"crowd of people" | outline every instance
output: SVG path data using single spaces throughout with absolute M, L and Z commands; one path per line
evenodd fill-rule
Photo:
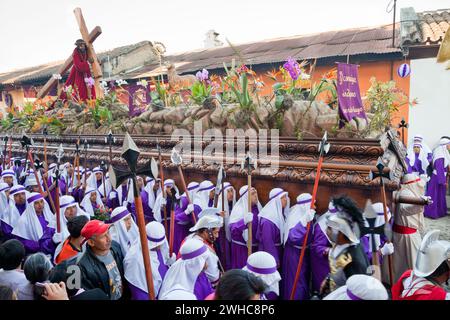
M 450 277 L 450 241 L 439 240 L 439 230 L 433 230 L 425 234 L 424 215 L 435 218 L 448 214 L 445 201 L 446 173 L 450 165 L 449 138 L 443 138 L 432 153 L 426 146 L 421 136 L 416 136 L 406 159 L 410 170 L 402 177 L 400 195 L 433 199 L 431 205 L 399 204 L 394 212 L 388 211 L 386 222 L 383 203 L 371 204 L 376 217 L 369 220 L 352 199 L 345 195 L 332 197 L 326 212 L 315 212 L 312 194 L 290 195 L 280 187 L 270 190 L 267 203 L 261 204 L 259 200 L 262 190 L 244 185 L 238 190 L 229 182 L 218 186 L 207 180 L 200 182 L 189 181 L 186 192 L 181 193 L 174 180 L 139 177 L 137 183 L 142 202 L 155 298 L 161 300 L 302 300 L 313 299 L 336 300 L 401 300 L 450 299 L 443 285 Z M 110 183 L 109 175 L 100 167 L 89 169 L 66 163 L 59 166 L 54 162 L 35 173 L 25 159 L 13 159 L 1 166 L 0 199 L 1 243 L 0 248 L 0 299 L 34 300 L 38 299 L 59 300 L 91 299 L 96 300 L 149 300 L 149 291 L 139 231 L 137 225 L 136 206 L 131 179 L 126 180 L 116 188 Z M 392 226 L 393 236 L 372 230 L 387 230 L 386 224 Z M 58 168 L 61 173 L 58 182 L 54 173 Z M 393 273 L 389 273 L 391 260 Z M 59 216 L 54 213 L 59 206 Z M 296 196 L 294 204 L 289 201 Z

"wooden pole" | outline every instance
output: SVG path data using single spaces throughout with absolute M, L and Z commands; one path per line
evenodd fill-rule
M 307 222 L 306 233 L 303 242 L 300 256 L 293 285 L 290 296 L 290 300 L 294 300 L 297 286 L 302 266 L 306 249 L 306 247 L 311 226 L 311 222 Z M 317 193 L 320 176 L 323 160 L 323 156 L 319 156 L 319 160 L 313 190 L 310 209 L 315 209 L 315 201 Z
M 386 224 L 390 222 L 388 221 L 387 208 L 387 202 L 385 189 L 382 175 L 380 178 L 381 184 L 381 188 L 383 203 L 383 210 L 385 222 Z M 393 284 L 393 272 L 392 259 L 392 255 L 388 255 L 388 256 L 389 278 L 391 287 Z M 387 240 L 386 239 L 386 243 L 391 243 L 391 241 Z
M 27 147 L 28 150 L 27 151 L 28 158 L 30 162 L 31 166 L 33 170 L 34 175 L 38 185 L 39 191 L 40 194 L 44 197 L 45 194 L 44 193 L 42 189 L 38 175 L 35 167 L 33 159 L 31 155 L 31 150 Z
M 98 61 L 96 53 L 92 44 L 89 40 L 89 34 L 82 12 L 81 8 L 74 8 L 74 12 L 83 40 L 86 42 L 88 57 L 93 60 L 92 67 L 93 74 L 95 82 L 96 97 L 101 98 L 104 96 L 100 85 L 100 81 L 102 77 L 102 70 Z
M 167 198 L 164 184 L 164 174 L 162 164 L 162 159 L 160 149 L 158 153 L 161 180 L 160 182 L 164 199 L 166 199 Z M 167 209 L 167 204 L 164 209 L 164 223 L 166 234 L 167 236 L 169 233 L 167 221 L 168 212 Z
M 148 295 L 150 300 L 155 300 L 155 293 L 153 280 L 152 273 L 152 269 L 150 259 L 150 254 L 145 226 L 145 222 L 143 210 L 142 200 L 139 193 L 137 184 L 136 175 L 132 178 L 134 186 L 134 197 L 136 209 L 137 220 L 141 245 L 142 253 L 144 264 L 146 280 L 148 291 Z
M 41 99 L 46 96 L 55 85 L 57 85 L 58 81 L 58 80 L 51 77 L 38 93 L 37 95 L 37 99 Z M 57 73 L 61 75 L 61 76 L 65 74 L 70 68 L 73 64 L 73 57 L 74 56 L 70 55 L 63 64 L 58 70 Z M 88 38 L 89 42 L 87 43 L 93 43 L 102 32 L 101 28 L 97 25 L 89 34 Z
M 251 166 L 249 162 L 248 177 L 248 182 L 247 180 L 248 189 L 247 191 L 248 195 L 248 212 L 252 212 L 251 196 L 252 188 L 252 184 L 251 186 L 252 181 L 251 176 Z M 249 222 L 248 225 L 248 239 L 247 243 L 248 255 L 249 257 L 252 253 L 252 222 Z
M 190 198 L 188 189 L 185 181 L 183 172 L 181 166 L 182 165 L 178 165 L 178 169 L 179 175 L 181 179 L 182 184 L 185 191 L 188 202 L 190 204 L 192 203 Z M 195 225 L 197 221 L 194 212 L 191 213 L 192 216 L 194 225 Z

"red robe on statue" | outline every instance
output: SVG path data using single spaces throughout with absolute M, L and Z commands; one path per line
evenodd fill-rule
M 84 78 L 92 78 L 88 61 L 87 52 L 81 54 L 77 48 L 75 48 L 73 53 L 73 66 L 65 84 L 65 87 L 72 86 L 72 95 L 74 100 L 78 100 L 85 101 L 89 99 L 88 91 L 90 90 L 91 94 L 91 99 L 96 99 L 95 87 L 91 85 L 90 89 L 88 88 Z M 66 100 L 67 98 L 66 92 L 62 91 L 59 99 Z

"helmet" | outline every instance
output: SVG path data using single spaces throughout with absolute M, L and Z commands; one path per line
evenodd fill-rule
M 420 246 L 417 257 L 414 267 L 413 271 L 416 276 L 422 277 L 426 277 L 432 274 L 445 260 L 450 259 L 450 241 L 438 240 L 440 234 L 440 230 L 432 230 L 427 233 L 424 237 Z

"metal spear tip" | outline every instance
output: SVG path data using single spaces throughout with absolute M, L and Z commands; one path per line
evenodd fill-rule
M 182 164 L 182 158 L 180 154 L 179 154 L 175 148 L 173 148 L 171 155 L 171 159 L 172 163 L 178 166 Z
M 36 170 L 40 171 L 39 170 L 44 168 L 44 166 L 43 162 L 38 159 L 36 159 L 35 158 L 34 163 Z
M 217 195 L 221 193 L 221 185 L 224 178 L 223 175 L 223 165 L 221 165 L 218 172 L 217 180 L 216 185 L 215 192 Z
M 329 151 L 330 147 L 330 143 L 328 143 L 327 138 L 327 131 L 325 131 L 325 132 L 320 143 L 319 144 L 319 153 L 323 153 L 327 154 Z
M 139 149 L 131 137 L 128 133 L 126 133 L 124 139 L 122 150 L 122 157 L 126 160 L 131 171 L 131 172 L 135 173 L 136 172 L 137 160 L 141 151 Z
M 154 179 L 157 180 L 159 172 L 158 171 L 158 166 L 156 161 L 152 156 L 151 161 L 151 172 L 153 176 Z
M 20 142 L 23 148 L 24 147 L 29 146 L 33 144 L 32 138 L 31 140 L 27 135 L 24 134 L 21 140 L 20 141 Z
M 64 150 L 62 145 L 61 143 L 56 152 L 56 156 L 58 160 L 58 164 L 59 163 L 61 159 L 64 155 Z

